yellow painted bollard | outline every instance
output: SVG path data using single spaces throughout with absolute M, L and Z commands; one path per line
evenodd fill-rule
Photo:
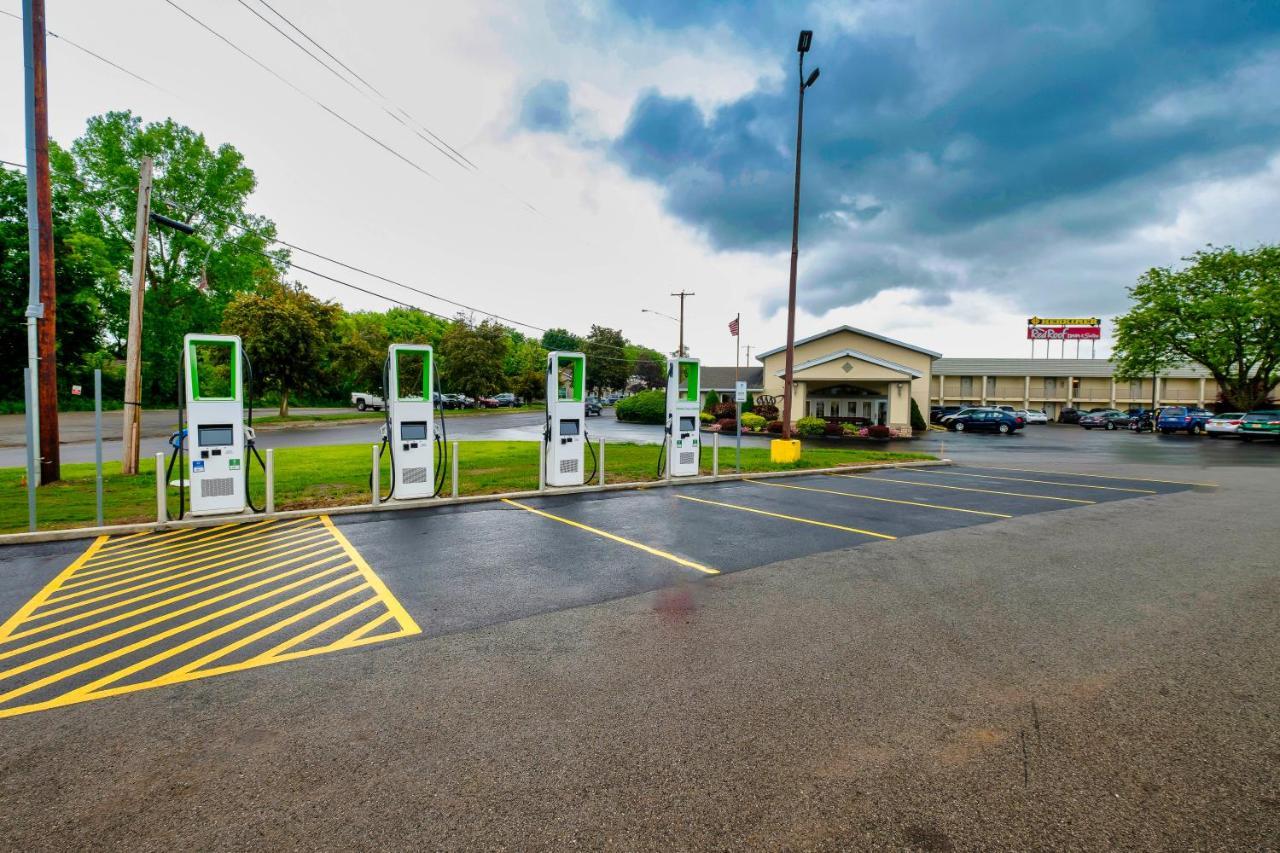
M 793 463 L 799 461 L 801 454 L 801 442 L 797 439 L 775 439 L 770 442 L 770 457 L 772 463 Z

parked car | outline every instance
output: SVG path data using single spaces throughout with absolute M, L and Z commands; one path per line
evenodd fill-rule
M 476 405 L 481 408 L 498 408 L 500 404 L 495 397 L 483 396 L 476 398 Z
M 1045 412 L 1038 410 L 1015 410 L 1015 415 L 1021 416 L 1026 424 L 1047 424 L 1050 420 Z
M 930 422 L 936 424 L 942 423 L 944 418 L 948 416 L 953 415 L 961 411 L 962 406 L 933 406 L 930 410 Z
M 584 416 L 588 417 L 593 415 L 600 416 L 602 413 L 602 406 L 599 398 L 593 395 L 587 397 L 584 404 Z
M 1280 441 L 1280 409 L 1276 408 L 1254 410 L 1245 415 L 1240 426 L 1239 435 L 1242 441 L 1250 442 L 1256 438 L 1262 438 L 1269 437 Z
M 982 407 L 974 407 L 963 407 L 952 413 L 943 417 L 940 423 L 945 426 L 949 426 L 952 420 L 958 417 L 963 416 L 980 411 L 987 411 Z
M 1078 424 L 1087 430 L 1098 428 L 1109 430 L 1115 430 L 1119 428 L 1127 428 L 1131 419 L 1128 414 L 1114 410 L 1106 410 L 1098 412 L 1092 412 L 1079 416 Z
M 1212 418 L 1212 413 L 1207 410 L 1199 408 L 1179 406 L 1170 406 L 1160 410 L 1157 420 L 1157 429 L 1164 434 L 1170 434 L 1179 431 L 1185 431 L 1190 434 L 1198 434 L 1204 431 L 1208 420 Z
M 1059 423 L 1066 424 L 1074 424 L 1079 422 L 1081 414 L 1076 408 L 1065 408 L 1060 411 L 1058 419 Z
M 351 392 L 351 403 L 358 411 L 362 412 L 370 409 L 379 410 L 385 408 L 385 401 L 376 395 L 363 392 Z
M 1220 413 L 1209 419 L 1205 425 L 1205 432 L 1212 438 L 1220 438 L 1238 434 L 1245 413 Z
M 498 406 L 503 407 L 514 407 L 518 405 L 518 398 L 512 393 L 508 392 L 504 392 L 495 395 L 493 399 L 497 402 Z
M 989 431 L 1010 434 L 1023 427 L 1023 422 L 1013 414 L 997 409 L 983 408 L 969 410 L 952 417 L 947 424 L 948 428 L 957 432 L 972 431 Z

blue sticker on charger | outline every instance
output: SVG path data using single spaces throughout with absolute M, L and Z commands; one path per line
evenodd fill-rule
M 205 468 L 205 462 L 202 460 L 193 460 L 192 469 L 194 473 L 202 473 Z

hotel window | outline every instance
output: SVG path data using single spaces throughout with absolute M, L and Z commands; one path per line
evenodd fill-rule
M 825 416 L 825 401 L 817 401 L 814 405 L 815 416 L 820 418 Z
M 997 388 L 996 383 L 996 377 L 989 377 L 987 377 L 987 383 L 986 392 L 987 396 L 995 396 Z
M 960 379 L 960 395 L 966 398 L 971 397 L 973 393 L 973 377 L 969 376 L 962 376 Z

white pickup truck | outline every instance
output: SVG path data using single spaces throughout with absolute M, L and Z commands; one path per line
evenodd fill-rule
M 377 410 L 381 410 L 386 407 L 384 400 L 380 397 L 369 393 L 353 392 L 351 395 L 351 403 L 357 410 L 362 412 L 370 409 Z

